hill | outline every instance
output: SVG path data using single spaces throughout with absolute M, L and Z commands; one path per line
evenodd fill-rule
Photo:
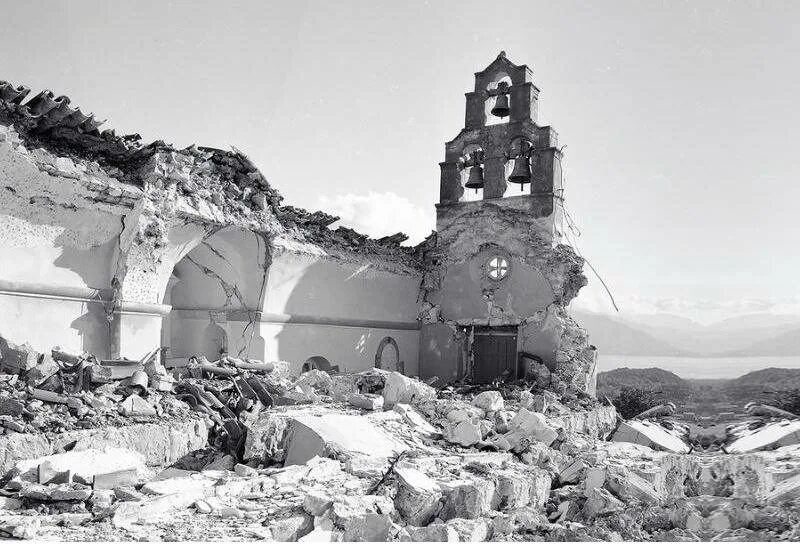
M 729 399 L 737 401 L 761 401 L 770 402 L 775 395 L 787 391 L 800 388 L 800 369 L 776 368 L 768 368 L 751 372 L 732 380 L 727 381 L 723 389 Z
M 800 388 L 800 369 L 780 368 L 767 368 L 761 370 L 753 371 L 732 380 L 728 384 L 732 386 L 752 385 L 755 384 L 777 389 L 784 390 L 791 388 Z
M 660 393 L 664 400 L 683 401 L 691 394 L 692 386 L 689 382 L 679 377 L 672 372 L 657 368 L 637 369 L 623 368 L 599 373 L 597 380 L 597 395 L 612 398 L 617 396 L 623 387 L 630 387 L 647 391 Z

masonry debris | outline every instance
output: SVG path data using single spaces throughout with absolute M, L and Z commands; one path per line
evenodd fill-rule
M 729 430 L 728 455 L 691 450 L 688 434 L 667 415 L 621 422 L 612 406 L 604 406 L 587 396 L 570 399 L 523 385 L 463 385 L 435 388 L 395 372 L 330 373 L 314 370 L 290 377 L 286 365 L 225 357 L 215 362 L 193 357 L 185 365 L 167 369 L 158 363 L 156 351 L 137 361 L 109 361 L 55 350 L 44 353 L 3 340 L 0 380 L 0 444 L 0 536 L 14 538 L 53 538 L 67 540 L 216 539 L 294 541 L 503 541 L 796 539 L 800 488 L 800 444 L 786 439 L 799 430 L 788 420 L 760 418 Z M 125 429 L 149 426 L 151 443 L 125 436 Z M 187 423 L 194 423 L 200 438 L 177 440 Z M 172 440 L 166 450 L 159 440 Z

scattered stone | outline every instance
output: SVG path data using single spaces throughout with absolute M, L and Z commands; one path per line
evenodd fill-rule
M 464 419 L 456 424 L 445 425 L 444 438 L 449 442 L 458 444 L 464 447 L 468 447 L 473 446 L 482 440 L 483 435 L 480 426 L 475 422 L 470 419 Z
M 347 401 L 353 406 L 370 411 L 379 411 L 383 409 L 384 404 L 384 400 L 383 396 L 372 394 L 362 394 L 352 394 Z
M 0 511 L 8 511 L 17 510 L 22 507 L 22 501 L 16 498 L 0 496 Z
M 625 505 L 606 490 L 602 488 L 591 488 L 587 493 L 587 499 L 583 506 L 583 514 L 588 519 L 592 519 L 599 516 L 615 513 L 624 509 Z
M 485 479 L 475 479 L 473 480 L 461 480 L 445 484 L 441 484 L 444 496 L 442 510 L 439 517 L 446 520 L 456 518 L 463 518 L 474 519 L 485 515 L 490 511 L 496 487 L 492 481 Z
M 475 396 L 472 401 L 472 405 L 478 407 L 488 413 L 493 413 L 503 409 L 504 405 L 504 401 L 502 395 L 497 391 L 484 391 Z
M 541 413 L 531 412 L 523 408 L 514 416 L 509 425 L 509 431 L 505 436 L 512 445 L 512 449 L 519 452 L 525 448 L 530 441 L 539 441 L 548 446 L 554 442 L 558 436 L 557 431 L 547 423 L 545 416 Z
M 386 514 L 367 513 L 358 516 L 350 520 L 347 524 L 344 531 L 343 541 L 350 542 L 385 542 L 389 540 L 389 534 L 393 524 L 390 516 Z
M 233 456 L 225 454 L 227 455 L 221 455 L 207 465 L 201 469 L 204 471 L 211 470 L 228 471 L 233 470 L 236 465 L 236 460 Z
M 19 400 L 0 396 L 0 416 L 4 416 L 6 415 L 14 417 L 20 416 L 25 408 L 24 404 Z
M 441 522 L 431 524 L 427 526 L 421 527 L 408 526 L 406 529 L 412 542 L 456 542 L 460 541 L 458 533 L 453 526 Z
M 471 519 L 457 518 L 447 521 L 447 526 L 455 531 L 458 536 L 458 540 L 464 542 L 484 542 L 489 538 L 491 524 L 485 519 Z
M 435 389 L 418 380 L 407 377 L 397 372 L 390 372 L 386 378 L 383 391 L 384 402 L 386 407 L 391 408 L 397 403 L 415 404 L 427 400 L 435 399 L 436 393 Z
M 398 488 L 394 502 L 396 508 L 409 524 L 415 526 L 426 526 L 437 515 L 441 507 L 442 491 L 438 484 L 432 479 L 417 469 L 406 467 L 396 467 L 394 472 L 398 481 Z
M 215 513 L 222 518 L 228 519 L 233 518 L 244 518 L 244 512 L 234 507 L 225 506 L 215 510 Z
M 125 469 L 107 473 L 102 473 L 94 475 L 93 486 L 94 489 L 112 489 L 123 487 L 132 487 L 138 483 L 139 479 L 139 475 L 137 469 Z
M 234 472 L 238 475 L 242 477 L 252 477 L 257 475 L 258 471 L 254 468 L 247 465 L 241 463 L 237 463 L 233 468 Z
M 127 417 L 142 416 L 156 416 L 158 411 L 147 401 L 136 394 L 132 394 L 120 404 L 120 412 Z
M 327 494 L 318 490 L 309 490 L 306 494 L 303 501 L 303 507 L 306 512 L 315 517 L 323 515 L 327 511 L 329 510 L 333 503 L 333 499 Z
M 270 522 L 270 527 L 273 539 L 279 542 L 293 542 L 297 541 L 311 532 L 314 528 L 312 517 L 304 514 L 300 514 L 277 520 Z
M 406 445 L 391 437 L 369 421 L 366 417 L 360 416 L 332 414 L 320 417 L 305 415 L 295 417 L 291 419 L 286 439 L 286 465 L 304 464 L 310 459 L 317 456 L 327 456 L 331 449 L 342 455 L 365 454 L 374 457 L 390 458 L 407 449 Z

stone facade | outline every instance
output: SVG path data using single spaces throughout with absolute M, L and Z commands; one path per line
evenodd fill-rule
M 440 202 L 437 206 L 437 233 L 431 237 L 424 254 L 426 271 L 423 286 L 421 374 L 448 380 L 476 377 L 483 370 L 513 353 L 505 362 L 513 367 L 509 377 L 521 376 L 523 352 L 547 366 L 553 376 L 539 379 L 540 385 L 562 391 L 567 387 L 592 392 L 595 351 L 588 343 L 586 334 L 569 318 L 564 308 L 587 282 L 582 272 L 583 260 L 569 247 L 561 243 L 560 224 L 564 212 L 560 166 L 561 154 L 554 129 L 536 125 L 538 89 L 532 82 L 529 68 L 513 64 L 502 54 L 483 71 L 475 74 L 475 90 L 467 94 L 465 127 L 446 147 L 442 170 Z M 525 148 L 529 148 L 530 183 L 524 184 L 522 194 L 508 195 L 510 168 Z M 489 124 L 487 112 L 499 82 L 509 81 L 510 111 L 508 120 Z M 484 186 L 482 192 L 464 188 L 472 168 L 467 160 L 476 149 L 482 152 Z M 480 335 L 488 348 L 476 346 L 476 335 Z M 493 328 L 498 328 L 496 342 L 492 341 Z M 503 348 L 503 336 L 511 343 Z

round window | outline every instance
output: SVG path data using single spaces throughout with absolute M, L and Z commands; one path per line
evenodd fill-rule
M 493 280 L 502 280 L 508 275 L 509 269 L 509 263 L 507 259 L 499 256 L 495 256 L 490 259 L 487 264 L 487 272 L 489 277 Z

